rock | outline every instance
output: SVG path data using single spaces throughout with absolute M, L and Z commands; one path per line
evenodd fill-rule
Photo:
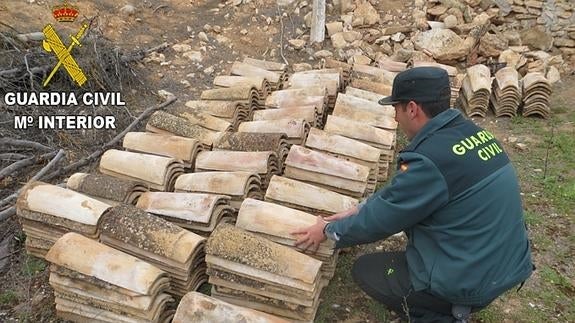
M 399 32 L 406 33 L 411 32 L 413 27 L 409 25 L 399 25 L 395 26 L 390 26 L 382 29 L 381 31 L 382 35 L 386 36 L 387 35 L 391 35 L 395 34 Z
M 206 24 L 203 26 L 203 30 L 206 32 L 211 32 L 213 31 L 213 27 L 211 25 L 207 24 Z
M 525 30 L 521 32 L 521 36 L 522 44 L 528 46 L 533 49 L 548 50 L 552 47 L 553 41 L 553 37 L 546 32 L 538 28 L 530 28 L 532 29 Z
M 413 50 L 403 49 L 405 48 L 400 48 L 391 56 L 391 60 L 399 62 L 407 62 L 412 58 L 413 54 Z
M 507 16 L 510 12 L 511 14 L 512 9 L 511 4 L 514 2 L 511 0 L 493 0 L 493 1 L 497 6 L 499 8 L 502 15 L 503 16 Z
M 520 46 L 522 45 L 521 36 L 519 33 L 519 32 L 512 30 L 507 30 L 502 33 L 503 37 L 508 40 L 509 47 L 510 46 Z
M 446 6 L 440 5 L 438 5 L 427 9 L 427 13 L 433 16 L 439 16 L 447 12 L 448 8 Z
M 354 31 L 350 31 L 348 32 L 343 32 L 343 37 L 345 40 L 346 41 L 350 43 L 356 41 L 356 40 L 360 40 L 362 39 L 362 35 L 360 32 Z
M 546 77 L 548 81 L 552 84 L 553 84 L 561 80 L 560 72 L 559 71 L 555 66 L 551 66 L 547 72 Z
M 399 32 L 391 36 L 391 40 L 395 42 L 401 42 L 407 37 L 402 33 Z
M 392 37 L 388 36 L 382 36 L 378 38 L 373 42 L 375 43 L 373 44 L 380 45 L 385 42 L 389 40 Z
M 427 19 L 426 13 L 421 10 L 415 9 L 412 14 L 415 27 L 420 30 L 427 30 L 429 26 Z
M 353 13 L 353 26 L 368 26 L 373 25 L 379 22 L 380 18 L 379 14 L 375 8 L 367 1 L 363 0 L 360 0 L 360 2 L 357 6 Z
M 240 34 L 243 35 L 247 35 L 248 33 L 247 29 L 242 29 L 241 31 L 240 29 Z
M 172 97 L 174 97 L 174 94 L 165 90 L 159 90 L 157 95 L 166 100 Z
M 128 4 L 119 9 L 120 13 L 125 16 L 133 16 L 137 11 L 136 7 L 135 7 L 132 5 Z
M 334 54 L 330 51 L 326 50 L 321 50 L 314 53 L 314 55 L 315 58 L 326 58 L 334 56 L 332 55 Z
M 518 150 L 523 151 L 527 151 L 528 149 L 527 145 L 522 143 L 516 143 L 515 146 Z
M 213 72 L 214 74 L 215 68 L 212 66 L 209 67 L 203 70 L 203 73 L 207 75 L 211 75 Z
M 306 44 L 306 41 L 302 39 L 290 39 L 288 42 L 291 46 L 298 50 L 304 48 Z
M 307 28 L 311 28 L 312 18 L 312 12 L 310 12 L 304 16 L 304 22 Z
M 213 31 L 218 34 L 221 33 L 222 29 L 222 27 L 218 25 L 214 25 L 216 26 L 213 26 Z
M 416 49 L 430 52 L 435 57 L 441 57 L 453 49 L 460 48 L 463 44 L 463 39 L 459 36 L 449 29 L 436 29 L 419 33 L 419 34 L 412 39 Z
M 243 3 L 241 2 L 244 0 L 232 0 L 232 5 L 234 6 L 238 6 Z
M 557 38 L 556 40 L 555 38 L 554 45 L 557 47 L 571 47 L 571 48 L 575 47 L 575 40 L 571 39 L 561 38 Z
M 344 37 L 344 33 L 343 32 L 339 32 L 331 36 L 331 38 L 332 46 L 337 49 L 342 48 L 346 48 L 348 45 Z
M 380 45 L 380 48 L 381 52 L 387 55 L 391 55 L 393 52 L 393 50 L 390 44 L 386 43 L 384 43 Z
M 331 37 L 333 34 L 344 31 L 343 30 L 343 26 L 342 22 L 331 22 L 326 24 L 326 28 L 329 36 Z
M 186 52 L 191 50 L 191 46 L 187 44 L 176 44 L 172 46 L 172 49 L 178 53 Z
M 354 54 L 348 61 L 348 63 L 351 64 L 367 65 L 371 64 L 372 60 L 368 57 L 364 55 L 360 54 Z
M 445 24 L 443 22 L 437 21 L 427 21 L 427 23 L 431 28 L 432 29 L 445 29 Z
M 294 3 L 297 0 L 277 0 L 277 4 L 280 6 L 288 6 Z
M 456 16 L 452 15 L 449 15 L 444 18 L 444 27 L 448 29 L 450 29 L 458 25 L 458 20 Z
M 201 62 L 203 58 L 201 52 L 199 51 L 188 51 L 184 53 L 183 52 L 182 56 L 187 58 L 194 62 Z
M 541 1 L 531 0 L 527 0 L 529 1 L 525 1 L 524 4 L 526 7 L 535 8 L 541 9 L 543 6 L 543 2 Z
M 201 41 L 208 42 L 209 42 L 209 39 L 206 33 L 204 32 L 200 32 L 198 33 L 198 37 Z
M 312 70 L 312 66 L 310 64 L 306 63 L 297 63 L 293 65 L 293 70 L 294 72 L 298 72 Z
M 498 62 L 507 64 L 506 66 L 512 67 L 516 69 L 518 69 L 526 63 L 526 58 L 524 57 L 520 54 L 510 49 L 508 49 L 501 52 L 498 59 Z
M 508 48 L 508 43 L 506 39 L 502 39 L 494 34 L 486 33 L 480 40 L 479 54 L 485 57 L 498 57 L 502 51 Z

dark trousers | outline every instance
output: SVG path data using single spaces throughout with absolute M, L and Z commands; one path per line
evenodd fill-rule
M 380 252 L 361 256 L 355 262 L 352 269 L 352 275 L 355 281 L 362 290 L 371 297 L 405 318 L 409 316 L 411 322 L 452 322 L 456 319 L 451 315 L 452 304 L 424 291 L 415 292 L 411 284 L 405 252 Z M 481 308 L 474 308 L 473 311 L 479 310 Z

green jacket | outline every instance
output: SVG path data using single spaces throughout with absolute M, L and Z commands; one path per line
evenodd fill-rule
M 518 181 L 514 170 L 506 154 L 493 136 L 462 116 L 458 110 L 449 109 L 429 121 L 398 156 L 398 169 L 390 184 L 373 194 L 360 209 L 357 215 L 328 224 L 327 231 L 336 234 L 338 248 L 377 241 L 404 230 L 409 238 L 406 253 L 412 284 L 416 291 L 424 290 L 455 304 L 475 306 L 485 305 L 507 290 L 528 278 L 532 271 L 530 247 L 524 222 Z

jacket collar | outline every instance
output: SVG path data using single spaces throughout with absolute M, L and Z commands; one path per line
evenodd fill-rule
M 409 145 L 403 151 L 413 151 L 419 144 L 425 140 L 435 132 L 443 127 L 450 122 L 456 118 L 461 117 L 461 111 L 451 108 L 447 110 L 442 112 L 427 122 L 411 141 Z

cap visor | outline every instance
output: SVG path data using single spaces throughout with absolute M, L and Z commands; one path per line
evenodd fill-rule
M 385 97 L 379 100 L 378 103 L 381 105 L 392 105 L 400 102 L 396 100 L 393 100 L 391 96 L 387 96 L 389 97 Z

